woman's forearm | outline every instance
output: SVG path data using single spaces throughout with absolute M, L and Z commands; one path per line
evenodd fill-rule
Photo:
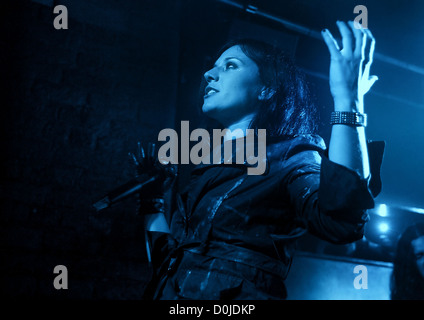
M 363 178 L 367 178 L 370 173 L 367 145 L 365 132 L 365 128 L 341 124 L 333 124 L 329 146 L 329 159 L 334 162 L 349 168 L 358 172 L 359 175 Z
M 342 36 L 342 48 L 332 35 L 330 31 L 326 29 L 322 31 L 323 38 L 329 50 L 331 56 L 330 67 L 330 88 L 334 101 L 335 111 L 364 113 L 364 96 L 378 79 L 378 76 L 370 76 L 370 69 L 373 59 L 375 44 L 375 40 L 370 30 L 362 28 L 362 26 L 352 21 L 346 23 L 338 20 L 337 25 Z M 370 173 L 368 153 L 365 131 L 365 127 L 346 124 L 333 124 L 329 146 L 329 159 L 334 162 L 347 167 L 358 172 L 361 177 L 368 178 Z

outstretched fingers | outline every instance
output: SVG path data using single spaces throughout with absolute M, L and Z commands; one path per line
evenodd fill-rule
M 137 143 L 138 147 L 138 156 L 140 159 L 144 159 L 145 158 L 145 154 L 144 149 L 142 146 L 141 142 L 139 142 Z
M 133 161 L 136 166 L 139 166 L 139 163 L 135 155 L 131 152 L 128 153 L 129 156 Z
M 368 29 L 364 29 L 365 32 L 367 36 L 366 41 L 367 43 L 365 51 L 365 61 L 364 74 L 369 75 L 370 71 L 371 65 L 373 61 L 375 46 L 375 39 L 370 30 Z
M 355 37 L 355 48 L 353 53 L 354 57 L 364 59 L 365 47 L 366 38 L 366 34 L 364 30 L 361 25 L 357 22 L 349 21 L 348 24 L 350 27 Z
M 339 59 L 341 54 L 339 46 L 337 42 L 334 38 L 330 31 L 326 29 L 323 29 L 321 33 L 324 40 L 327 46 L 330 53 L 332 59 Z
M 341 51 L 344 54 L 349 57 L 353 54 L 353 36 L 352 32 L 346 23 L 342 21 L 338 21 L 336 22 L 342 37 L 342 43 L 343 47 Z

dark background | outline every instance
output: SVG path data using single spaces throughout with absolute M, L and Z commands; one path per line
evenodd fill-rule
M 199 85 L 203 74 L 213 62 L 215 52 L 230 37 L 247 35 L 278 43 L 290 53 L 307 75 L 321 114 L 320 132 L 328 144 L 329 129 L 328 120 L 332 105 L 328 84 L 329 55 L 324 43 L 313 36 L 291 30 L 278 23 L 217 1 L 171 0 L 118 1 L 114 0 L 62 0 L 6 1 L 0 4 L 2 98 L 1 103 L 1 213 L 0 217 L 1 251 L 1 295 L 9 297 L 43 297 L 55 299 L 140 299 L 150 274 L 146 259 L 141 221 L 135 214 L 135 199 L 130 199 L 113 208 L 96 213 L 90 205 L 113 188 L 129 180 L 133 174 L 127 153 L 135 150 L 138 141 L 155 141 L 160 130 L 166 128 L 178 128 L 181 120 L 190 120 L 191 131 L 201 121 L 199 107 Z M 368 7 L 368 25 L 377 40 L 376 55 L 372 70 L 380 79 L 366 97 L 366 111 L 369 116 L 368 139 L 388 142 L 382 170 L 383 190 L 376 200 L 376 209 L 370 211 L 371 219 L 364 239 L 352 246 L 332 246 L 307 237 L 299 248 L 314 252 L 390 261 L 397 236 L 410 223 L 422 220 L 424 204 L 423 160 L 424 154 L 424 22 L 424 1 L 374 1 L 299 0 L 295 1 L 238 1 L 243 5 L 251 4 L 262 11 L 318 32 L 325 27 L 338 37 L 335 20 L 354 20 L 353 8 L 360 4 Z M 55 265 L 66 265 L 69 273 L 69 290 L 55 290 L 53 284 Z M 53 8 L 60 4 L 67 6 L 69 30 L 55 30 Z M 384 231 L 379 227 L 382 222 L 390 227 Z M 182 186 L 186 178 L 186 172 L 179 181 Z

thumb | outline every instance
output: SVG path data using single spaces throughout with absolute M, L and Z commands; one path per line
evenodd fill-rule
M 379 80 L 378 76 L 374 75 L 372 76 L 370 76 L 369 81 L 371 85 L 371 86 L 378 80 Z

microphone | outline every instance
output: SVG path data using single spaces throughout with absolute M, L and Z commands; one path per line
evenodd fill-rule
M 104 209 L 108 208 L 121 201 L 133 195 L 141 190 L 145 186 L 156 180 L 160 176 L 146 177 L 145 175 L 141 175 L 114 189 L 104 196 L 104 197 L 93 204 L 92 205 L 96 210 L 98 212 Z

